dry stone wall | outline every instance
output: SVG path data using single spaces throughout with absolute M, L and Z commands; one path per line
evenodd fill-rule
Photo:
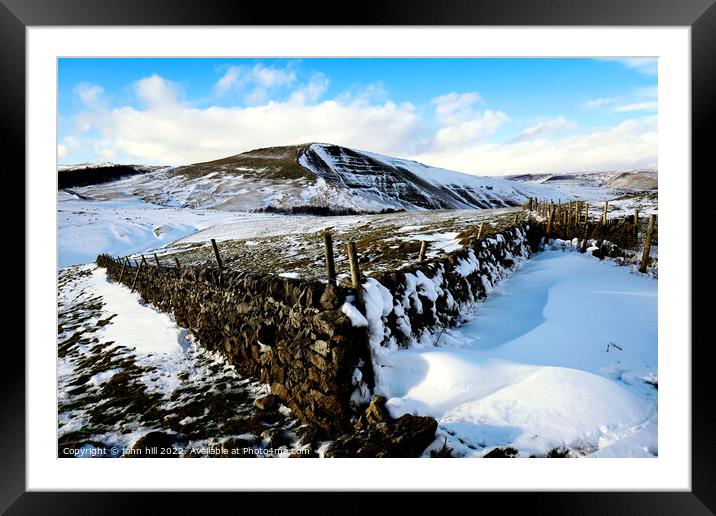
M 188 267 L 180 268 L 145 266 L 138 272 L 107 255 L 97 257 L 97 264 L 105 268 L 110 278 L 131 287 L 137 277 L 135 288 L 143 299 L 163 311 L 173 314 L 178 324 L 188 329 L 202 347 L 222 355 L 242 373 L 257 378 L 270 385 L 272 390 L 300 420 L 317 425 L 331 435 L 346 431 L 352 417 L 350 398 L 353 390 L 352 379 L 356 365 L 369 359 L 364 330 L 355 327 L 340 309 L 349 293 L 348 289 L 315 281 L 304 281 L 276 276 L 226 272 L 221 277 L 217 268 Z
M 166 267 L 145 265 L 138 271 L 107 255 L 98 256 L 97 264 L 106 269 L 109 278 L 135 288 L 144 300 L 161 310 L 173 314 L 178 324 L 188 329 L 202 347 L 222 355 L 241 372 L 271 386 L 271 390 L 302 421 L 315 425 L 334 437 L 350 431 L 357 415 L 356 406 L 369 401 L 374 378 L 370 365 L 376 367 L 368 349 L 377 345 L 407 347 L 417 342 L 430 345 L 438 344 L 441 329 L 459 325 L 477 301 L 486 297 L 495 283 L 509 274 L 517 262 L 527 258 L 539 247 L 545 229 L 540 225 L 523 224 L 473 242 L 459 250 L 394 272 L 379 274 L 365 281 L 366 318 L 370 328 L 356 327 L 341 307 L 354 298 L 350 289 L 317 281 L 229 271 L 222 274 L 213 267 Z M 375 288 L 388 292 L 385 306 L 375 307 Z
M 373 319 L 380 317 L 380 321 L 371 321 L 371 344 L 389 347 L 411 347 L 417 344 L 424 346 L 438 345 L 441 332 L 446 328 L 451 328 L 461 324 L 474 308 L 476 303 L 486 298 L 496 283 L 510 274 L 518 262 L 526 260 L 539 248 L 544 232 L 542 226 L 522 224 L 493 235 L 473 241 L 456 251 L 424 262 L 415 264 L 394 272 L 375 275 L 374 280 L 381 284 L 375 288 L 386 289 L 392 299 L 392 306 L 383 306 L 373 310 Z M 369 305 L 371 299 L 379 296 L 367 296 Z

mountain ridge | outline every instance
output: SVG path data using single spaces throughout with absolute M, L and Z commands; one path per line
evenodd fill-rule
M 485 176 L 478 176 L 427 165 L 414 161 L 326 143 L 308 143 L 297 145 L 261 148 L 210 161 L 175 167 L 168 167 L 103 185 L 95 185 L 82 189 L 82 195 L 98 199 L 112 199 L 130 195 L 151 203 L 166 206 L 251 212 L 264 211 L 295 213 L 372 213 L 395 210 L 463 209 L 496 208 L 522 205 L 530 197 L 571 199 L 576 197 L 576 192 L 527 180 L 514 180 Z

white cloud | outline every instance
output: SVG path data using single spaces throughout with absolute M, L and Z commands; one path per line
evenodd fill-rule
M 107 160 L 112 160 L 116 158 L 116 153 L 113 149 L 107 148 L 97 149 L 96 154 L 100 157 Z
M 587 109 L 598 109 L 613 103 L 616 99 L 613 97 L 601 97 L 599 98 L 591 99 L 583 103 L 583 107 Z
M 577 127 L 577 123 L 562 116 L 557 117 L 548 119 L 538 122 L 536 125 L 525 128 L 519 136 L 512 141 L 513 143 L 530 140 L 538 138 L 542 138 L 559 135 L 576 128 Z
M 433 152 L 416 155 L 411 158 L 424 162 L 471 173 L 496 175 L 523 172 L 557 172 L 620 169 L 642 167 L 657 168 L 657 120 L 655 115 L 627 120 L 614 127 L 571 136 L 557 140 L 540 139 L 504 144 L 487 143 L 468 147 L 458 152 Z
M 459 121 L 464 121 L 473 117 L 474 113 L 473 109 L 473 105 L 481 101 L 479 94 L 475 92 L 468 92 L 460 94 L 452 92 L 448 94 L 434 98 L 431 102 L 436 106 L 435 110 L 439 121 L 444 124 L 453 124 Z
M 620 96 L 602 97 L 589 100 L 583 103 L 583 107 L 587 109 L 605 109 L 614 113 L 639 111 L 656 112 L 658 108 L 658 90 L 656 86 L 650 86 L 635 89 L 627 94 Z
M 101 102 L 104 91 L 101 86 L 85 83 L 79 83 L 74 89 L 74 91 L 78 96 L 84 105 L 88 107 L 95 107 Z
M 488 109 L 479 114 L 475 114 L 470 120 L 460 121 L 456 120 L 453 124 L 442 127 L 437 131 L 431 145 L 434 149 L 453 149 L 476 143 L 484 139 L 488 136 L 494 133 L 501 124 L 509 119 L 508 115 L 501 111 L 494 111 Z
M 291 86 L 296 83 L 297 75 L 290 65 L 285 68 L 269 67 L 257 62 L 253 67 L 239 66 L 230 66 L 214 86 L 214 93 L 220 97 L 234 91 L 243 93 L 247 101 L 252 104 L 257 104 L 266 100 L 270 91 L 275 89 Z
M 233 66 L 228 68 L 224 75 L 218 80 L 214 87 L 214 92 L 219 96 L 223 96 L 237 84 L 239 80 L 239 67 Z
M 328 85 L 328 78 L 316 73 L 307 84 L 298 85 L 286 101 L 269 101 L 257 106 L 196 108 L 183 101 L 176 85 L 154 74 L 135 83 L 135 91 L 142 107 L 123 106 L 108 108 L 101 101 L 77 115 L 76 124 L 93 130 L 62 138 L 70 155 L 93 153 L 95 159 L 119 159 L 124 162 L 155 164 L 184 164 L 216 159 L 256 148 L 314 142 L 327 142 L 421 161 L 428 164 L 479 174 L 497 174 L 527 171 L 555 171 L 656 166 L 656 116 L 634 118 L 612 128 L 548 140 L 544 136 L 558 134 L 573 127 L 572 122 L 563 117 L 548 118 L 525 130 L 520 140 L 504 144 L 490 143 L 490 137 L 509 117 L 505 112 L 492 109 L 476 109 L 483 103 L 476 93 L 452 93 L 438 97 L 432 102 L 439 125 L 431 128 L 425 124 L 420 113 L 412 104 L 373 99 L 368 96 L 339 95 L 334 99 L 319 100 Z
M 289 85 L 296 81 L 296 75 L 295 71 L 285 69 L 281 69 L 266 67 L 260 64 L 256 64 L 251 70 L 249 77 L 257 84 L 266 88 Z
M 617 106 L 612 110 L 615 112 L 623 112 L 646 111 L 656 111 L 658 107 L 658 103 L 655 101 L 651 102 L 641 102 L 633 103 Z
M 348 103 L 356 101 L 356 100 L 371 103 L 381 103 L 389 100 L 389 96 L 387 88 L 384 83 L 379 81 L 370 83 L 357 85 L 353 85 L 344 91 L 340 92 L 335 98 L 336 101 L 343 103 Z
M 114 160 L 117 156 L 115 142 L 110 139 L 88 135 L 84 135 L 80 137 L 72 135 L 68 135 L 62 138 L 62 142 L 58 144 L 58 159 L 71 163 L 74 156 L 83 156 L 82 161 L 95 161 Z
M 178 101 L 179 93 L 179 89 L 177 85 L 156 74 L 154 74 L 149 77 L 141 79 L 134 84 L 135 91 L 138 99 L 148 107 L 152 109 L 156 109 L 170 107 Z
M 631 69 L 634 69 L 646 75 L 658 75 L 658 58 L 644 57 L 623 57 L 621 58 L 604 58 L 603 60 L 618 62 Z
M 406 154 L 413 150 L 415 141 L 419 139 L 417 117 L 412 106 L 408 104 L 398 105 L 389 101 L 379 104 L 371 104 L 359 99 L 346 104 L 331 100 L 312 103 L 328 84 L 325 77 L 317 75 L 307 85 L 299 89 L 285 102 L 269 102 L 263 105 L 246 107 L 213 107 L 197 109 L 179 101 L 171 85 L 154 76 L 137 82 L 137 94 L 144 102 L 146 108 L 118 107 L 94 117 L 91 113 L 82 114 L 82 119 L 90 119 L 92 127 L 100 130 L 102 144 L 94 146 L 104 152 L 111 150 L 132 160 L 148 163 L 182 164 L 218 158 L 259 147 L 294 144 L 316 141 L 343 143 L 380 152 Z
M 323 96 L 329 85 L 329 80 L 327 76 L 322 73 L 314 73 L 307 84 L 293 92 L 290 98 L 290 102 L 296 103 L 315 102 Z
M 482 141 L 497 130 L 510 117 L 505 113 L 499 110 L 485 109 L 481 111 L 476 109 L 476 104 L 482 104 L 483 100 L 477 92 L 468 92 L 462 93 L 453 92 L 434 98 L 431 102 L 435 107 L 435 114 L 440 126 L 432 137 L 427 139 L 421 146 L 423 152 L 459 149 Z

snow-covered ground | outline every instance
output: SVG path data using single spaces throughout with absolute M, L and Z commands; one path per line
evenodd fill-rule
M 650 214 L 658 214 L 658 197 L 654 194 L 637 194 L 635 195 L 625 195 L 609 200 L 608 207 L 608 218 L 619 218 L 633 215 L 636 208 L 638 210 L 640 221 L 644 223 Z M 604 203 L 599 203 L 589 208 L 590 215 L 599 218 L 603 213 Z
M 174 441 L 181 455 L 207 456 L 209 450 L 234 448 L 255 450 L 259 456 L 286 455 L 297 448 L 296 422 L 284 406 L 273 412 L 258 414 L 252 404 L 255 399 L 269 392 L 268 388 L 240 375 L 220 357 L 203 350 L 172 317 L 143 302 L 138 294 L 108 279 L 104 270 L 93 265 L 64 268 L 59 275 L 58 310 L 58 440 L 60 456 L 95 456 L 99 449 L 111 456 L 119 456 L 149 432 L 161 432 Z
M 99 254 L 105 253 L 122 256 L 158 248 L 175 241 L 198 230 L 241 219 L 243 214 L 210 210 L 172 208 L 151 204 L 131 197 L 115 200 L 94 200 L 84 199 L 62 190 L 58 196 L 58 267 L 93 262 Z
M 575 455 L 598 457 L 648 457 L 657 456 L 657 280 L 577 252 L 548 250 L 525 263 L 479 306 L 473 319 L 462 327 L 442 334 L 439 347 L 386 351 L 375 358 L 379 367 L 377 393 L 386 395 L 392 416 L 410 413 L 435 416 L 439 423 L 438 449 L 446 442 L 456 456 L 482 456 L 496 447 L 514 447 L 521 456 L 544 456 L 555 449 Z
M 334 216 L 284 215 L 255 213 L 234 215 L 238 218 L 229 223 L 216 225 L 189 235 L 156 251 L 159 258 L 170 254 L 178 259 L 182 265 L 213 263 L 214 255 L 209 240 L 214 239 L 218 242 L 223 264 L 227 269 L 271 273 L 287 273 L 300 278 L 323 278 L 325 274 L 324 253 L 322 231 L 329 229 L 333 236 L 335 260 L 339 279 L 350 277 L 345 248 L 349 239 L 357 242 L 359 253 L 368 258 L 362 266 L 362 271 L 369 275 L 379 271 L 394 270 L 417 259 L 421 240 L 427 241 L 427 258 L 461 248 L 467 236 L 474 235 L 483 221 L 486 235 L 513 225 L 515 214 L 525 220 L 528 214 L 519 208 L 500 208 L 479 210 L 429 210 L 369 215 Z

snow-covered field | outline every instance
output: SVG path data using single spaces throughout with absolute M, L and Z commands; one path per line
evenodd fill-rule
M 408 413 L 437 417 L 440 436 L 434 446 L 448 445 L 456 456 L 482 456 L 496 448 L 512 447 L 522 456 L 544 456 L 551 453 L 596 457 L 648 457 L 657 456 L 657 280 L 576 252 L 549 250 L 525 263 L 479 306 L 473 319 L 462 327 L 442 334 L 439 348 L 406 349 L 382 353 L 376 358 L 381 382 L 376 391 L 386 396 L 392 416 Z
M 165 207 L 147 203 L 135 198 L 127 197 L 116 200 L 95 200 L 83 199 L 62 190 L 59 194 L 58 211 L 58 267 L 93 262 L 99 254 L 124 255 L 156 249 L 202 229 L 241 219 L 242 214 L 209 210 L 186 209 Z
M 91 265 L 65 268 L 60 273 L 58 299 L 58 452 L 60 456 L 119 456 L 125 453 L 141 438 L 152 432 L 159 432 L 181 452 L 180 456 L 211 456 L 219 450 L 254 450 L 258 456 L 283 455 L 297 449 L 296 422 L 285 407 L 272 411 L 258 412 L 252 405 L 255 399 L 268 393 L 268 387 L 242 377 L 221 358 L 204 351 L 172 317 L 144 303 L 138 294 L 108 279 L 104 270 Z
M 641 222 L 646 221 L 647 217 L 652 214 L 658 214 L 658 198 L 656 194 L 652 193 L 637 194 L 620 196 L 614 199 L 610 199 L 608 205 L 608 218 L 618 218 L 633 215 L 637 208 Z M 590 216 L 594 216 L 598 219 L 603 213 L 603 202 L 590 207 Z
M 341 216 L 313 216 L 246 214 L 243 219 L 201 230 L 161 249 L 157 255 L 171 254 L 179 259 L 182 264 L 212 263 L 214 256 L 209 240 L 213 238 L 219 243 L 223 264 L 227 269 L 286 274 L 301 278 L 325 278 L 325 267 L 322 231 L 330 229 L 333 237 L 335 260 L 339 279 L 350 278 L 345 248 L 349 239 L 357 242 L 359 252 L 364 258 L 362 270 L 367 275 L 380 271 L 396 269 L 417 259 L 421 241 L 427 241 L 427 258 L 459 249 L 467 237 L 474 234 L 483 221 L 485 234 L 491 234 L 499 229 L 512 226 L 516 214 L 524 219 L 528 214 L 518 207 L 480 210 L 437 210 L 369 215 Z

